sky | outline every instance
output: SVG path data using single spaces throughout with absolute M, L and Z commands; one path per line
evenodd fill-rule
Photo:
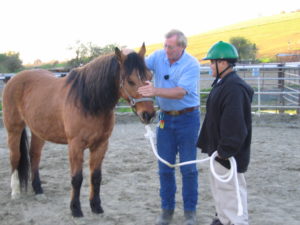
M 98 46 L 104 47 L 105 45 L 112 44 L 134 48 L 141 46 L 144 41 L 146 45 L 157 43 L 163 43 L 165 34 L 171 29 L 178 29 L 184 32 L 188 37 L 221 27 L 260 17 L 278 14 L 284 11 L 289 12 L 300 9 L 299 0 L 274 1 L 268 0 L 212 0 L 208 1 L 192 0 L 83 0 L 0 0 L 0 53 L 11 51 L 18 52 L 24 64 L 32 63 L 39 58 L 43 62 L 54 60 L 64 61 L 75 57 L 75 52 L 69 49 L 75 46 L 77 41 L 84 43 L 90 42 Z

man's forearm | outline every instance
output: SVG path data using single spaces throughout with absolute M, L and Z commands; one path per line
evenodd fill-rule
M 175 99 L 179 99 L 183 98 L 186 93 L 186 92 L 183 88 L 179 87 L 174 87 L 176 88 L 155 88 L 155 96 L 163 97 L 164 98 Z

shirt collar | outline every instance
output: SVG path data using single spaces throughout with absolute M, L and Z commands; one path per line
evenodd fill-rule
M 180 64 L 184 59 L 186 55 L 186 51 L 184 49 L 183 52 L 181 56 L 177 61 L 172 64 L 173 65 Z M 170 63 L 167 57 L 167 55 L 164 50 L 164 62 L 169 65 L 170 65 Z

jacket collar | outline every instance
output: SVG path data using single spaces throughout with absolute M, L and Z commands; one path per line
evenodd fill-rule
M 225 81 L 226 83 L 226 80 L 233 76 L 235 76 L 233 75 L 237 72 L 233 71 L 229 73 L 218 82 L 217 83 L 215 86 L 219 86 L 223 84 Z

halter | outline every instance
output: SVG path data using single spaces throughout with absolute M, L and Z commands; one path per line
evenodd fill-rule
M 138 98 L 133 98 L 128 92 L 124 86 L 121 86 L 121 89 L 122 87 L 124 91 L 130 101 L 130 106 L 133 107 L 137 104 L 136 103 L 148 101 L 150 101 L 154 102 L 155 101 L 151 98 L 146 97 Z
M 134 112 L 136 112 L 135 107 L 136 103 L 149 101 L 154 102 L 154 99 L 153 98 L 145 97 L 139 98 L 135 98 L 130 95 L 126 89 L 124 85 L 124 80 L 122 80 L 120 84 L 120 88 L 123 89 L 129 100 L 130 105 L 132 108 Z M 138 75 L 139 79 L 141 80 L 139 73 Z

